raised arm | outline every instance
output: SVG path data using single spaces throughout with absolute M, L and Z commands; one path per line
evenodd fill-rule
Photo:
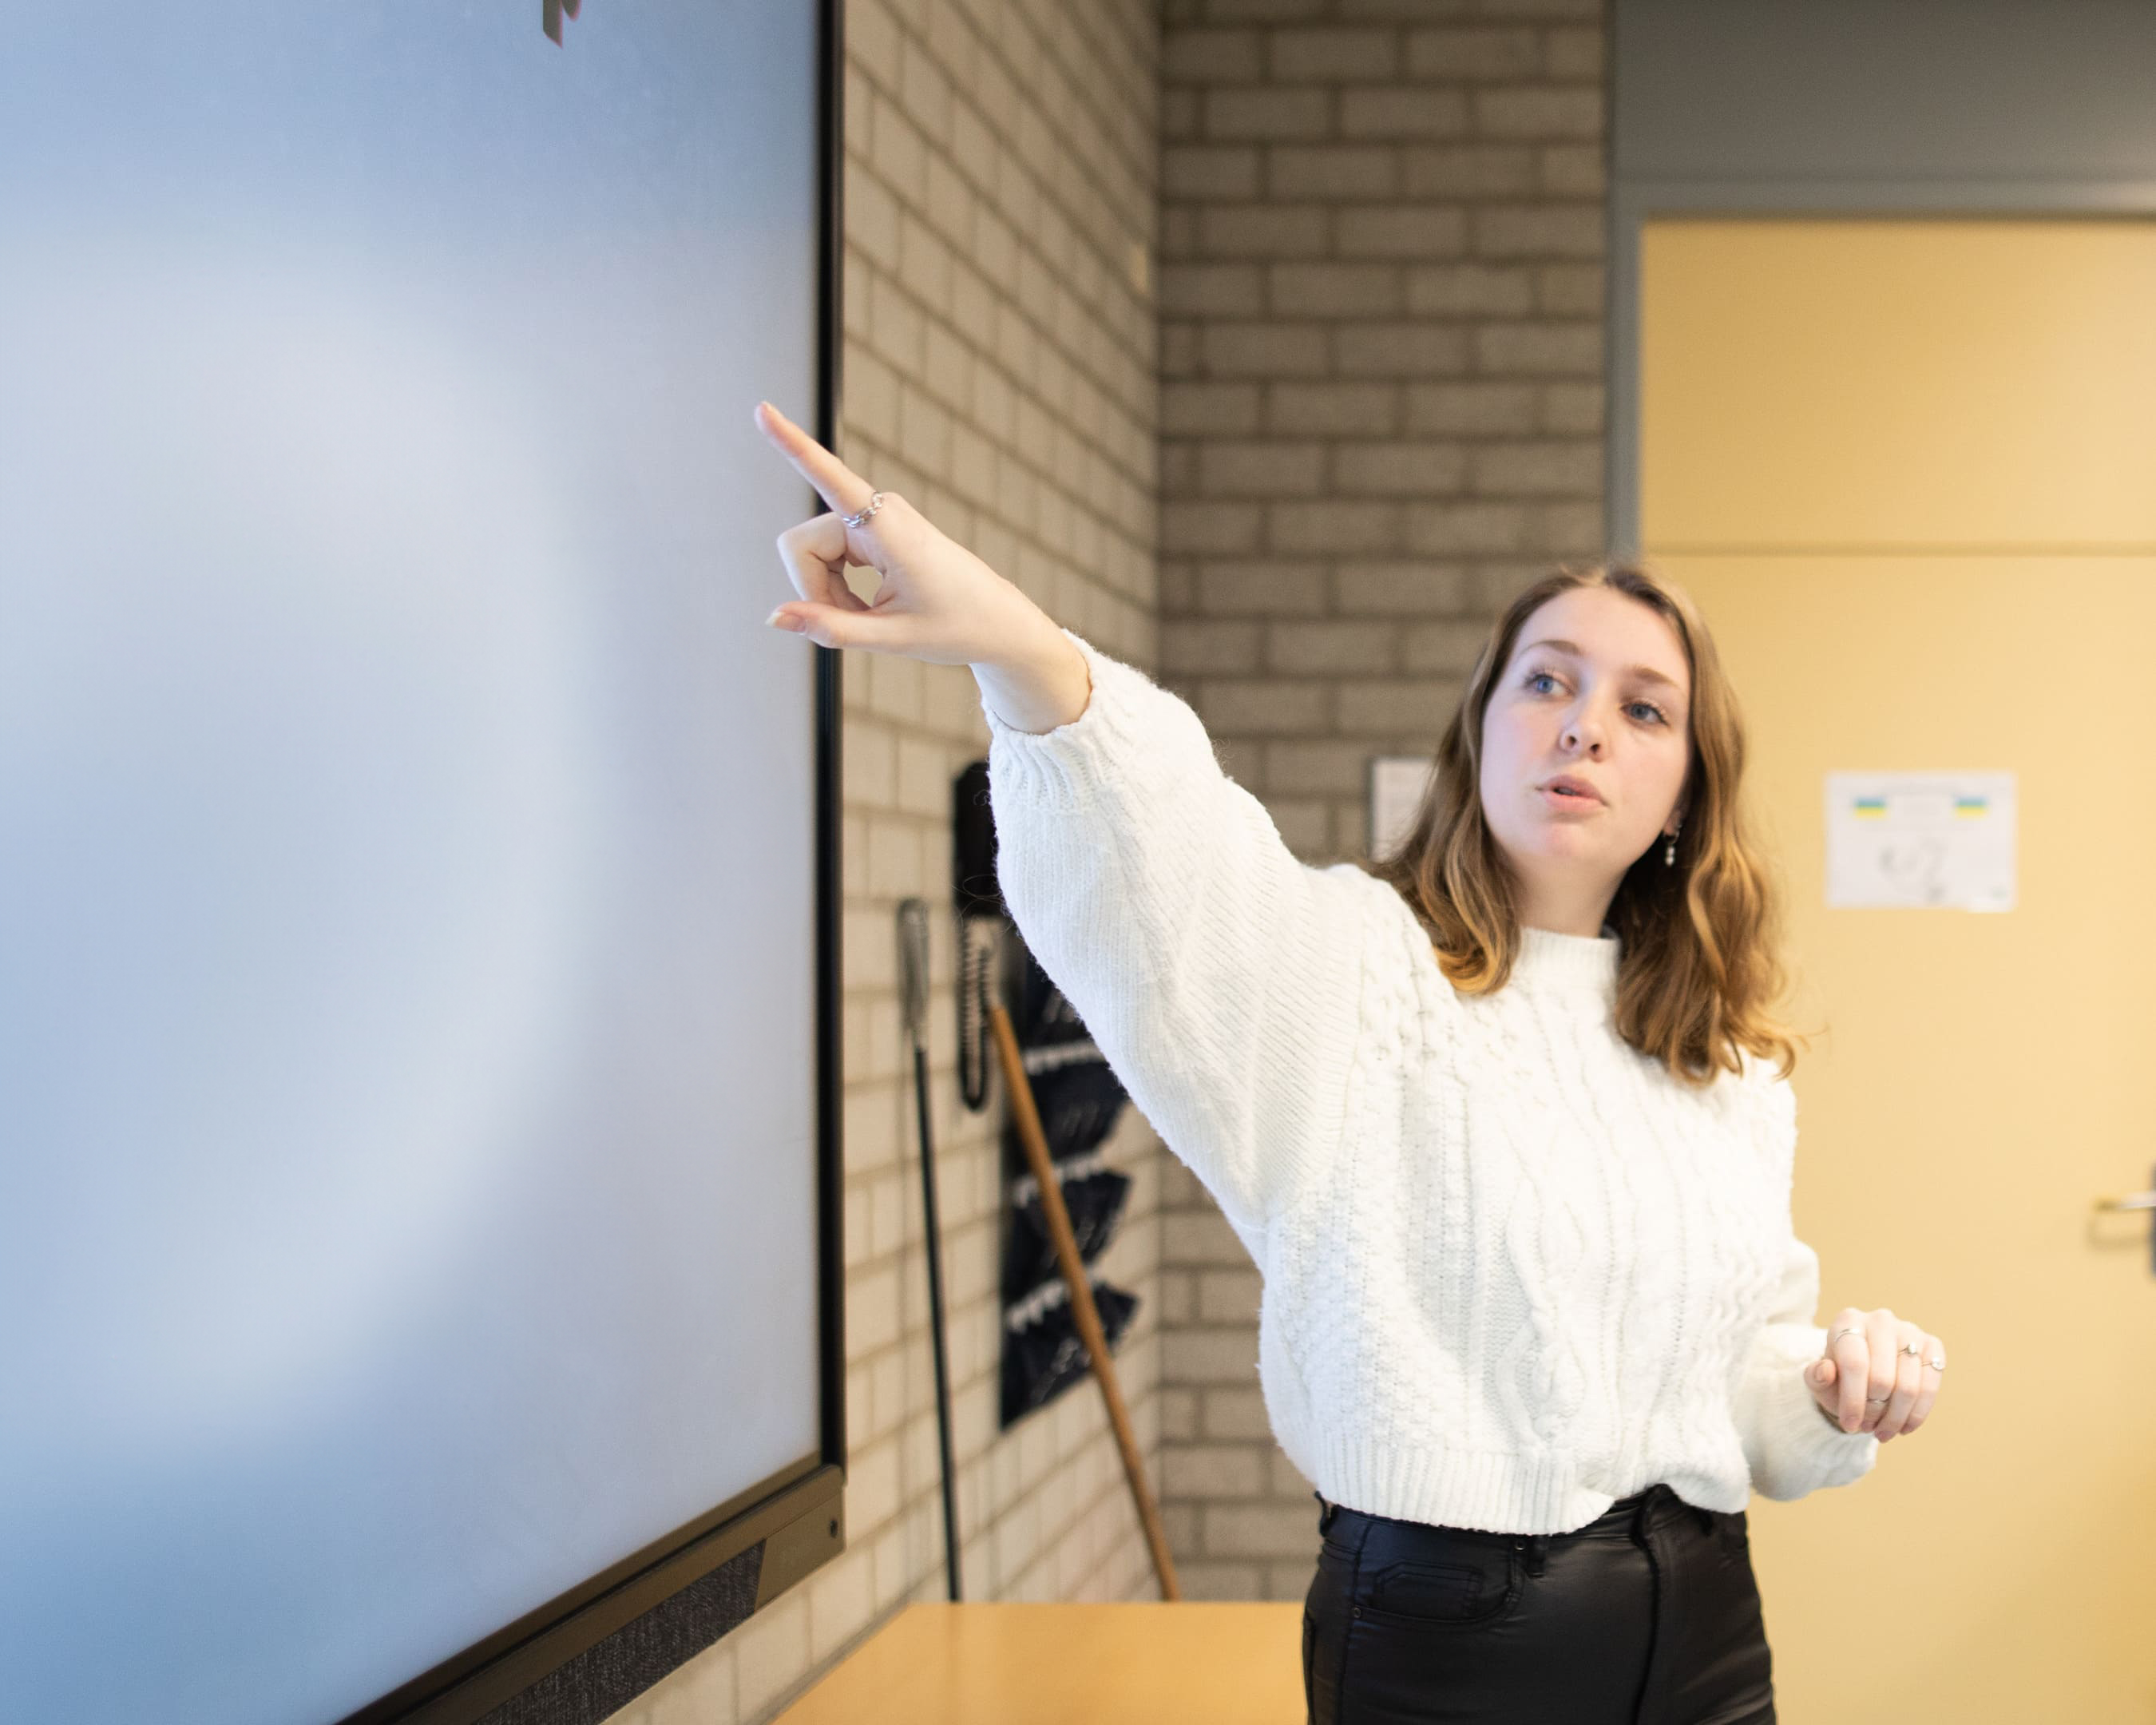
M 992 737 L 989 769 L 1003 896 L 1029 949 L 1068 998 L 1142 1111 L 1243 1230 L 1258 1228 L 1288 1183 L 1330 1153 L 1342 1127 L 1375 891 L 1390 891 L 1349 863 L 1318 870 L 1294 857 L 1260 803 L 1223 773 L 1200 721 L 1185 702 L 1065 629 L 1089 674 L 1091 696 L 1076 717 L 1039 734 L 1014 727 L 983 695 Z
M 780 535 L 778 546 L 800 599 L 777 606 L 767 620 L 819 644 L 973 667 L 991 729 L 990 778 L 1004 896 L 1028 945 L 1066 995 L 1138 1106 L 1250 1240 L 1289 1180 L 1326 1157 L 1341 1129 L 1366 941 L 1378 907 L 1399 899 L 1350 864 L 1320 871 L 1293 857 L 1260 804 L 1221 772 L 1203 727 L 1187 705 L 1055 624 L 1018 588 L 927 521 L 900 494 L 877 491 L 767 403 L 757 403 L 757 424 L 831 508 Z M 850 565 L 873 566 L 883 578 L 873 600 L 863 601 L 844 578 Z

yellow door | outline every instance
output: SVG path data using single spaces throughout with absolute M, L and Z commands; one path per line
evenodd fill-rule
M 1822 1255 L 1822 1323 L 1842 1304 L 1889 1307 L 1942 1336 L 1949 1364 L 1933 1421 L 1886 1446 L 1866 1480 L 1792 1505 L 1753 1499 L 1754 1548 L 1785 1725 L 1998 1721 L 2144 1725 L 2156 1719 L 2156 1301 L 2148 1213 L 2097 1213 L 2095 1200 L 2148 1187 L 2156 1147 L 2156 224 L 2122 221 L 1770 220 L 1656 222 L 1642 237 L 1641 541 L 1648 558 L 1697 598 L 1726 657 L 1750 726 L 1752 798 L 1789 888 L 1794 1021 L 1820 1034 L 1798 1065 L 1797 1227 Z M 2006 913 L 1826 907 L 1825 778 L 1830 771 L 2011 771 L 2019 795 L 2018 902 Z

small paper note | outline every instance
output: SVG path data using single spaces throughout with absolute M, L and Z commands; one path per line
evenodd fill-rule
M 2015 905 L 2016 798 L 2014 773 L 1830 773 L 1826 775 L 1827 904 L 1831 908 L 1942 908 L 2005 912 Z

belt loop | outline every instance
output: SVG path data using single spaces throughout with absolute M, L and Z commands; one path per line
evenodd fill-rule
M 1514 1542 L 1516 1548 L 1522 1549 L 1525 1554 L 1525 1572 L 1531 1577 L 1542 1577 L 1545 1573 L 1549 1538 L 1548 1534 L 1537 1533 L 1517 1538 Z
M 1319 1524 L 1321 1536 L 1329 1533 L 1330 1528 L 1338 1512 L 1339 1506 L 1328 1502 L 1319 1491 L 1313 1491 L 1313 1497 L 1320 1502 L 1322 1512 Z

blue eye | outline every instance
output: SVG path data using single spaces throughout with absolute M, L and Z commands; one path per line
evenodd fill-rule
M 1639 701 L 1627 704 L 1631 706 L 1644 707 L 1655 716 L 1655 721 L 1658 723 L 1667 723 L 1666 716 L 1651 702 L 1642 701 Z
M 1527 681 L 1530 686 L 1538 681 L 1555 681 L 1553 675 L 1546 671 L 1537 671 L 1530 674 Z

